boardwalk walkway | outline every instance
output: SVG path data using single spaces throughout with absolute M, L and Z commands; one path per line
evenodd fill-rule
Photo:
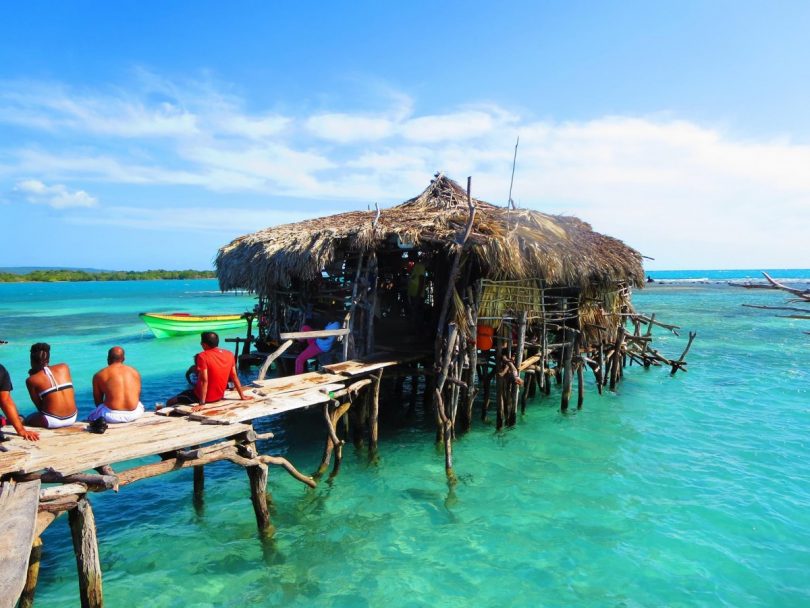
M 342 442 L 335 433 L 337 420 L 348 411 L 352 396 L 371 384 L 375 409 L 383 369 L 424 358 L 424 352 L 403 356 L 382 354 L 329 366 L 330 370 L 253 382 L 245 391 L 248 400 L 239 400 L 236 392 L 227 392 L 224 399 L 192 413 L 190 406 L 169 407 L 157 412 L 148 412 L 135 422 L 110 426 L 104 434 L 87 433 L 87 423 L 80 422 L 63 429 L 41 429 L 39 442 L 27 442 L 16 436 L 11 427 L 2 428 L 9 440 L 0 444 L 0 521 L 4 522 L 4 536 L 0 544 L 0 596 L 11 598 L 9 606 L 20 596 L 20 607 L 32 605 L 37 576 L 40 535 L 55 518 L 67 511 L 77 560 L 82 606 L 103 606 L 100 569 L 94 519 L 87 493 L 114 489 L 142 479 L 185 468 L 194 468 L 194 494 L 202 496 L 204 465 L 226 459 L 245 468 L 251 487 L 251 497 L 260 533 L 272 533 L 266 497 L 267 465 L 280 465 L 299 481 L 314 488 L 315 480 L 300 473 L 283 457 L 259 454 L 255 441 L 272 436 L 255 433 L 252 420 L 319 405 L 324 408 L 326 433 L 325 458 L 335 452 L 335 473 L 339 466 Z M 151 456 L 160 456 L 160 461 L 115 471 L 111 466 Z M 376 428 L 371 429 L 372 438 L 376 438 Z

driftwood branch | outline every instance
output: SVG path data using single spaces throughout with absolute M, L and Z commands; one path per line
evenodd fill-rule
M 279 346 L 275 351 L 268 356 L 259 371 L 257 380 L 264 380 L 265 377 L 270 368 L 271 364 L 293 344 L 293 340 L 287 340 Z
M 810 289 L 801 290 L 789 287 L 777 281 L 765 272 L 762 273 L 768 282 L 776 289 L 782 290 L 797 296 L 800 300 L 810 302 Z

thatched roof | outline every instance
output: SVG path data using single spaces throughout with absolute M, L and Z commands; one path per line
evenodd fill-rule
M 289 285 L 291 278 L 314 279 L 340 255 L 348 251 L 360 252 L 383 247 L 393 239 L 427 248 L 452 248 L 464 230 L 469 216 L 466 192 L 459 184 L 444 176 L 439 176 L 418 196 L 394 207 L 381 210 L 375 224 L 376 211 L 355 211 L 268 228 L 238 238 L 219 250 L 215 261 L 221 289 L 247 289 L 261 293 L 269 292 L 273 287 Z M 593 231 L 590 225 L 574 217 L 544 214 L 536 211 L 501 207 L 473 198 L 476 211 L 474 225 L 465 247 L 469 254 L 476 257 L 488 278 L 507 279 L 542 278 L 548 285 L 559 286 L 613 285 L 619 281 L 641 286 L 644 278 L 640 254 L 620 241 Z

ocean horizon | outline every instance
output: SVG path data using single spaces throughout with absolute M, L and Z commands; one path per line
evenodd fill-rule
M 635 308 L 680 327 L 679 336 L 655 328 L 655 347 L 671 358 L 683 352 L 688 330 L 699 334 L 687 358 L 689 372 L 669 375 L 669 369 L 628 367 L 617 392 L 598 395 L 588 376 L 584 409 L 561 414 L 558 392 L 531 400 L 516 426 L 497 433 L 492 422 L 476 421 L 453 445 L 458 486 L 448 488 L 431 412 L 409 416 L 406 405 L 384 395 L 378 459 L 347 445 L 340 475 L 310 491 L 278 469 L 269 471 L 276 534 L 270 542 L 259 540 L 244 471 L 226 462 L 208 466 L 204 510 L 193 508 L 191 471 L 179 471 L 90 497 L 97 521 L 105 600 L 109 606 L 435 606 L 795 606 L 810 605 L 810 452 L 807 438 L 810 425 L 810 359 L 807 354 L 808 322 L 741 305 L 781 305 L 788 295 L 778 291 L 729 287 L 727 283 L 761 278 L 760 270 L 647 271 L 656 283 L 634 293 Z M 16 403 L 24 413 L 34 410 L 23 388 L 30 343 L 51 342 L 53 359 L 71 365 L 81 414 L 92 408 L 91 379 L 113 344 L 121 344 L 144 378 L 143 402 L 150 408 L 185 386 L 184 373 L 199 345 L 197 336 L 156 340 L 136 314 L 150 310 L 221 313 L 253 309 L 253 296 L 220 292 L 214 279 L 119 282 L 0 284 L 0 360 L 11 372 Z M 263 419 L 256 426 L 276 436 L 259 444 L 262 452 L 286 456 L 303 472 L 313 472 L 320 460 L 325 431 L 319 410 Z M 57 607 L 78 606 L 75 559 L 65 516 L 46 529 L 36 604 Z M 776 279 L 810 282 L 810 269 L 765 269 Z

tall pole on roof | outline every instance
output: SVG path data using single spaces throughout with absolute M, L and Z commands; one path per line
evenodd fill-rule
M 513 164 L 510 183 L 508 201 L 508 205 L 513 209 L 517 208 L 516 207 L 512 198 L 512 190 L 514 179 L 517 152 L 519 143 L 519 137 L 518 135 L 515 147 L 513 160 Z

